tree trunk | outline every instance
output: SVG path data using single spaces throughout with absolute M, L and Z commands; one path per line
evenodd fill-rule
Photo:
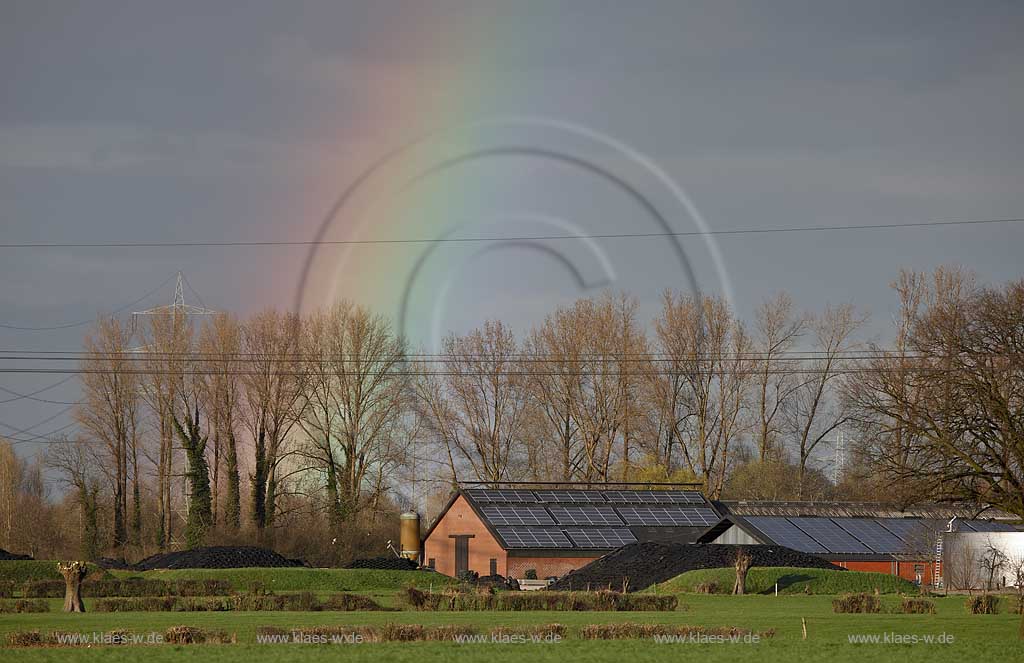
M 751 558 L 748 552 L 744 549 L 740 548 L 737 553 L 735 563 L 736 577 L 733 592 L 734 595 L 741 595 L 745 594 L 745 586 L 747 574 L 749 570 L 751 562 Z
M 63 612 L 85 612 L 85 607 L 81 595 L 81 585 L 87 573 L 87 563 L 80 561 L 58 562 L 57 568 L 64 578 L 66 583 L 65 598 Z

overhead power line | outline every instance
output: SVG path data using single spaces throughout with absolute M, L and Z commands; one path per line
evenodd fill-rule
M 1015 224 L 1024 222 L 1024 218 L 932 221 L 901 223 L 853 224 L 756 228 L 743 228 L 700 231 L 586 234 L 572 235 L 542 235 L 479 237 L 402 238 L 397 239 L 303 240 L 252 240 L 184 241 L 94 242 L 10 242 L 0 243 L 0 248 L 15 249 L 108 248 L 264 247 L 358 245 L 467 243 L 511 241 L 549 241 L 595 239 L 631 239 L 714 236 L 754 235 L 790 233 L 870 230 L 1005 224 Z
M 97 318 L 90 318 L 90 319 L 74 322 L 48 326 L 24 326 L 0 323 L 0 328 L 21 331 L 47 331 L 74 328 L 94 323 Z M 171 276 L 162 283 L 137 299 L 129 303 L 110 311 L 107 315 L 112 316 L 127 310 L 147 299 L 167 285 L 175 276 Z

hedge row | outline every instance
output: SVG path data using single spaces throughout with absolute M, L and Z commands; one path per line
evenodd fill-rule
M 100 612 L 214 612 L 237 611 L 381 611 L 386 609 L 370 598 L 360 595 L 343 593 L 330 595 L 321 599 L 309 591 L 294 594 L 262 595 L 241 594 L 223 597 L 182 597 L 178 596 L 102 598 L 94 602 L 93 611 Z
M 12 602 L 8 601 L 0 602 L 0 613 L 34 613 L 49 612 L 50 610 L 48 602 L 41 600 L 20 599 Z
M 129 578 L 118 580 L 86 580 L 82 586 L 82 596 L 91 598 L 106 597 L 140 597 L 173 596 L 191 597 L 200 596 L 225 596 L 231 594 L 232 588 L 228 581 L 219 579 L 188 580 L 184 579 L 170 581 L 153 579 Z M 25 583 L 22 589 L 23 595 L 28 598 L 63 598 L 65 591 L 65 584 L 63 580 L 41 580 Z
M 426 611 L 531 611 L 535 610 L 558 611 L 675 611 L 678 606 L 678 598 L 673 595 L 628 594 L 604 590 L 596 592 L 563 592 L 545 591 L 523 592 L 468 592 L 462 591 L 426 592 L 410 587 L 399 597 L 414 608 Z
M 93 641 L 77 638 L 81 634 L 73 633 L 55 632 L 48 634 L 41 634 L 39 630 L 30 631 L 14 631 L 7 636 L 7 646 L 17 647 L 92 646 Z M 237 642 L 236 636 L 220 630 L 207 630 L 192 626 L 177 626 L 166 629 L 162 638 L 163 643 L 179 645 L 187 644 L 218 643 L 224 644 Z M 125 645 L 147 642 L 141 641 L 130 632 L 123 630 L 113 630 L 103 634 L 102 644 Z

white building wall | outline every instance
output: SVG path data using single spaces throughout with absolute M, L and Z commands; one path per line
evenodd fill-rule
M 943 563 L 946 586 L 952 589 L 985 589 L 989 579 L 991 560 L 996 558 L 1000 563 L 993 576 L 992 580 L 994 587 L 1012 586 L 1016 584 L 1018 567 L 1024 570 L 1024 532 L 956 532 L 943 534 Z

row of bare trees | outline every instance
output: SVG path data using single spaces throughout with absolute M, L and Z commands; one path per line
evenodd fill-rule
M 786 294 L 764 301 L 748 325 L 721 299 L 666 292 L 654 321 L 641 321 L 634 298 L 609 294 L 557 309 L 529 332 L 518 335 L 502 321 L 489 321 L 466 334 L 448 336 L 437 356 L 412 352 L 383 317 L 346 302 L 305 317 L 268 310 L 244 320 L 220 314 L 196 329 L 185 316 L 154 316 L 137 336 L 116 320 L 101 320 L 86 339 L 79 436 L 53 448 L 48 460 L 67 479 L 88 528 L 102 502 L 109 525 L 100 527 L 114 547 L 151 544 L 161 548 L 247 532 L 260 541 L 298 522 L 320 519 L 334 540 L 350 541 L 369 515 L 388 512 L 410 497 L 409 484 L 442 494 L 457 479 L 558 481 L 689 480 L 701 482 L 711 496 L 816 499 L 826 497 L 912 501 L 929 498 L 974 499 L 1024 513 L 1021 501 L 1021 314 L 1024 285 L 1012 284 L 1001 290 L 982 290 L 963 272 L 940 269 L 934 276 L 903 273 L 894 286 L 903 304 L 894 343 L 884 348 L 860 341 L 864 319 L 850 306 L 827 307 L 815 315 L 799 311 Z M 838 429 L 853 431 L 856 470 L 837 488 L 821 472 Z
M 556 310 L 519 342 L 506 325 L 493 321 L 464 336 L 450 336 L 445 342 L 441 360 L 444 370 L 417 382 L 419 411 L 425 426 L 440 444 L 448 475 L 490 481 L 517 479 L 571 481 L 618 481 L 656 474 L 700 480 L 714 497 L 723 493 L 736 454 L 754 449 L 759 462 L 777 461 L 792 452 L 796 462 L 798 491 L 818 449 L 847 418 L 837 388 L 861 321 L 850 307 L 828 308 L 819 317 L 797 313 L 789 298 L 783 295 L 762 304 L 754 328 L 749 330 L 722 300 L 712 297 L 697 298 L 666 292 L 650 338 L 630 297 L 608 295 Z M 802 343 L 812 348 L 806 357 L 792 354 Z

